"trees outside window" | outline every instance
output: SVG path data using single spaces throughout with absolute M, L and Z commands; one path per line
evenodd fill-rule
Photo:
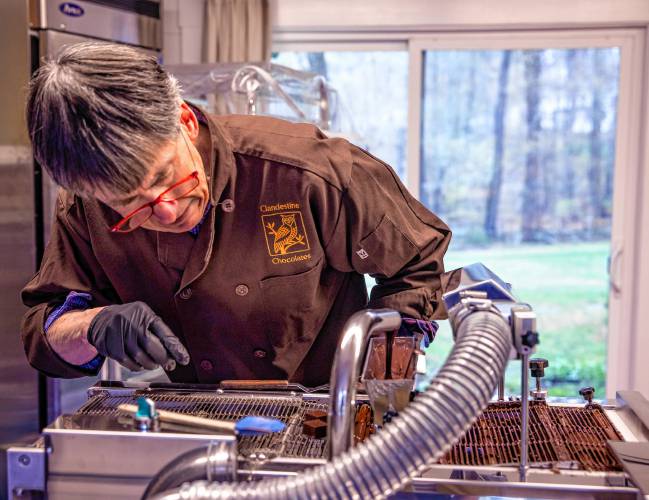
M 548 383 L 552 395 L 576 395 L 579 386 L 594 385 L 605 391 L 608 280 L 607 269 L 612 220 L 611 215 L 619 67 L 619 51 L 615 48 L 531 50 L 426 51 L 424 55 L 423 84 L 421 200 L 448 222 L 455 234 L 448 256 L 455 267 L 477 259 L 514 284 L 514 290 L 537 310 L 542 341 L 537 354 L 549 358 Z M 439 350 L 430 355 L 439 364 L 445 355 Z M 517 377 L 508 377 L 511 391 L 517 386 Z M 482 75 L 477 84 L 471 75 Z

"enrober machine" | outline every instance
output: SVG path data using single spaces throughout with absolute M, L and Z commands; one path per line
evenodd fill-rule
M 444 296 L 456 343 L 446 362 L 424 393 L 412 392 L 421 338 L 391 336 L 401 322 L 399 314 L 388 310 L 361 311 L 349 319 L 341 338 L 328 387 L 310 389 L 286 382 L 262 381 L 233 381 L 214 386 L 101 383 L 90 390 L 88 400 L 76 413 L 59 417 L 33 446 L 8 450 L 9 498 L 42 493 L 51 499 L 92 498 L 352 498 L 380 498 L 401 491 L 553 498 L 636 498 L 649 492 L 643 478 L 649 444 L 649 403 L 638 392 L 619 393 L 617 404 L 608 406 L 592 403 L 592 388 L 583 389 L 584 405 L 548 404 L 540 380 L 548 362 L 529 358 L 538 340 L 535 314 L 529 305 L 516 301 L 509 287 L 481 265 L 471 265 L 451 274 L 451 289 Z M 286 429 L 278 433 L 250 436 L 201 428 L 201 419 L 233 421 L 252 414 L 283 420 Z M 502 379 L 508 359 L 521 359 L 522 397 L 505 402 L 500 389 L 498 399 L 489 402 Z M 134 415 L 120 409 L 137 401 L 141 409 Z M 528 367 L 536 379 L 535 389 L 528 391 Z M 159 416 L 173 411 L 177 418 L 170 422 Z

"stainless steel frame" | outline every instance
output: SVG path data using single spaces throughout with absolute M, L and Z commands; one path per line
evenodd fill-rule
M 61 417 L 44 431 L 44 439 L 40 446 L 10 449 L 10 470 L 15 471 L 11 487 L 24 489 L 45 487 L 49 500 L 85 498 L 91 490 L 94 498 L 138 498 L 155 472 L 179 454 L 215 440 L 235 445 L 234 437 L 225 435 L 180 433 L 168 429 L 161 432 L 142 432 L 129 428 L 128 421 L 116 419 L 114 415 L 77 415 Z M 624 472 L 597 472 L 528 468 L 525 482 L 519 481 L 519 466 L 460 466 L 434 464 L 409 483 L 404 490 L 420 494 L 430 493 L 472 495 L 495 495 L 508 497 L 577 498 L 598 498 L 615 499 L 638 498 L 639 493 Z M 239 454 L 238 475 L 240 481 L 291 475 L 325 462 L 325 458 L 271 457 L 257 452 L 244 455 Z M 649 428 L 642 415 L 648 403 L 636 392 L 620 392 L 617 404 L 605 406 L 606 414 L 626 441 L 646 441 Z M 213 390 L 214 397 L 237 395 L 296 398 L 296 392 L 252 392 Z M 145 383 L 134 387 L 96 387 L 91 394 L 105 393 L 115 397 L 135 394 L 135 390 L 147 391 Z M 306 402 L 329 402 L 328 394 L 298 394 Z M 172 394 L 175 388 L 156 387 L 150 391 Z M 186 395 L 190 388 L 178 392 Z M 359 401 L 367 397 L 359 393 Z M 576 405 L 556 403 L 560 406 Z
M 139 498 L 153 475 L 161 468 L 180 454 L 198 447 L 215 443 L 236 447 L 236 441 L 234 436 L 206 434 L 146 433 L 107 429 L 81 433 L 77 430 L 61 428 L 67 424 L 66 417 L 61 417 L 60 421 L 45 430 L 44 435 L 49 449 L 47 471 L 47 494 L 49 499 L 86 499 L 91 491 L 94 499 Z
M 13 495 L 20 496 L 27 492 L 36 491 L 46 491 L 46 474 L 47 468 L 46 461 L 47 455 L 44 449 L 43 439 L 39 439 L 37 442 L 30 446 L 18 446 L 10 448 L 7 453 L 7 471 L 8 475 L 7 488 L 8 498 L 11 499 Z
M 349 319 L 341 338 L 332 371 L 331 382 L 331 399 L 329 407 L 328 424 L 329 438 L 327 443 L 328 455 L 331 459 L 341 454 L 349 448 L 353 442 L 353 431 L 356 384 L 360 376 L 362 360 L 365 347 L 370 337 L 375 333 L 398 330 L 402 317 L 395 311 L 386 309 L 367 312 L 358 312 Z

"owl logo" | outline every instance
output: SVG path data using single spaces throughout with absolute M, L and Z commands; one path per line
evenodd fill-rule
M 271 256 L 282 255 L 304 251 L 309 249 L 308 241 L 306 237 L 303 220 L 300 212 L 284 212 L 282 213 L 262 216 L 268 249 Z

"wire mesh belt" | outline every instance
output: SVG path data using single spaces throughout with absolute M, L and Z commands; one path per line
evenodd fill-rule
M 117 405 L 124 403 L 134 403 L 138 396 L 144 395 L 155 401 L 158 409 L 215 419 L 236 420 L 248 415 L 257 415 L 281 419 L 287 426 L 283 432 L 269 435 L 241 437 L 238 445 L 240 455 L 245 458 L 263 455 L 267 457 L 325 458 L 325 439 L 316 439 L 303 434 L 302 428 L 305 412 L 312 410 L 327 410 L 327 403 L 302 399 L 301 395 L 288 395 L 189 393 L 144 391 L 124 395 L 96 394 L 77 413 L 93 415 L 117 415 Z M 550 406 L 543 402 L 530 402 L 529 458 L 532 465 L 562 469 L 578 469 L 592 471 L 619 471 L 622 467 L 607 447 L 606 440 L 621 440 L 620 436 L 608 419 L 599 405 L 588 407 L 570 407 Z M 445 464 L 468 465 L 516 465 L 520 458 L 520 402 L 491 403 L 465 435 L 439 462 Z
M 286 425 L 285 430 L 280 433 L 256 436 L 245 436 L 240 438 L 238 446 L 241 457 L 249 458 L 254 454 L 258 456 L 263 453 L 266 458 L 278 457 L 321 458 L 325 456 L 326 439 L 316 439 L 302 434 L 302 426 L 305 412 L 312 410 L 327 410 L 327 403 L 305 400 L 299 396 L 279 396 L 248 394 L 183 393 L 146 391 L 123 395 L 98 394 L 90 398 L 76 413 L 91 415 L 118 415 L 117 405 L 127 403 L 134 404 L 139 396 L 145 396 L 155 401 L 157 409 L 170 411 L 207 418 L 226 420 L 237 420 L 249 415 L 271 417 L 283 421 Z
M 622 438 L 612 425 L 599 405 L 593 405 L 589 407 L 572 407 L 550 406 L 543 402 L 530 402 L 529 459 L 532 465 L 560 469 L 577 469 L 591 471 L 620 471 L 622 467 L 608 448 L 605 440 L 621 440 Z M 461 465 L 503 465 L 518 464 L 520 459 L 521 420 L 520 409 L 520 402 L 491 403 L 461 440 L 441 459 L 439 463 Z

